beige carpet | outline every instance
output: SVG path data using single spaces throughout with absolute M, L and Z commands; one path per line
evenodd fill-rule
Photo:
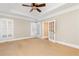
M 0 55 L 3 56 L 28 56 L 26 55 L 30 56 L 28 55 L 33 56 L 58 56 L 62 55 L 63 57 L 63 55 L 67 56 L 71 55 L 72 57 L 72 55 L 79 56 L 79 49 L 72 48 L 62 45 L 55 43 L 53 43 L 47 40 L 41 39 L 26 39 L 22 40 L 19 40 L 11 42 L 1 43 L 0 44 Z

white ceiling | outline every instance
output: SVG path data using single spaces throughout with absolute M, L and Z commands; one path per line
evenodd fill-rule
M 42 7 L 38 8 L 42 10 L 42 12 L 40 13 L 35 10 L 34 10 L 31 12 L 29 12 L 31 8 L 32 7 L 26 7 L 22 6 L 23 3 L 0 3 L 0 15 L 1 15 L 5 16 L 3 15 L 10 17 L 14 17 L 18 18 L 16 17 L 23 19 L 29 18 L 28 19 L 28 20 L 33 21 L 38 21 L 43 20 L 47 18 L 52 17 L 56 15 L 58 15 L 56 14 L 62 11 L 66 10 L 73 7 L 78 6 L 79 8 L 79 4 L 75 3 L 74 4 L 72 3 L 67 3 L 69 4 L 63 3 L 46 3 L 46 7 Z M 31 5 L 30 4 L 30 3 L 24 3 L 25 4 Z

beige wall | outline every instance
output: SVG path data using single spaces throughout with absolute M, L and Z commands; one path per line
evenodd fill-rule
M 56 21 L 56 40 L 68 43 L 76 45 L 79 45 L 79 10 L 76 10 L 74 11 L 60 15 L 55 17 Z
M 42 27 L 43 37 L 48 37 L 48 21 L 43 21 L 42 23 Z
M 20 38 L 25 37 L 30 37 L 31 33 L 31 22 L 29 22 L 25 20 L 21 20 L 17 19 L 17 21 L 15 18 L 14 23 L 14 36 L 15 38 L 19 38 L 22 37 Z
M 48 22 L 44 22 L 44 36 L 48 36 Z

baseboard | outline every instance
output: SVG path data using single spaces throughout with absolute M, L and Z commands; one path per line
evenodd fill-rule
M 55 41 L 55 43 L 57 43 L 68 46 L 74 48 L 79 49 L 79 46 L 77 45 L 67 43 L 59 41 Z
M 23 38 L 19 38 L 9 39 L 0 41 L 0 43 L 8 42 L 11 41 L 16 41 L 17 40 L 28 39 L 33 37 L 21 37 Z

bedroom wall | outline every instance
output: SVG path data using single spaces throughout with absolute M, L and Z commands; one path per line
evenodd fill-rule
M 63 15 L 59 15 L 55 17 L 56 21 L 56 40 L 59 41 L 71 44 L 75 45 L 79 45 L 79 10 L 75 10 L 75 11 L 70 12 L 62 14 Z
M 15 18 L 14 23 L 14 37 L 16 38 L 29 37 L 30 37 L 31 33 L 31 22 L 24 20 L 17 19 L 17 21 Z
M 48 22 L 44 22 L 44 36 L 48 37 Z
M 43 21 L 41 22 L 42 26 L 42 38 L 48 38 L 48 21 Z

